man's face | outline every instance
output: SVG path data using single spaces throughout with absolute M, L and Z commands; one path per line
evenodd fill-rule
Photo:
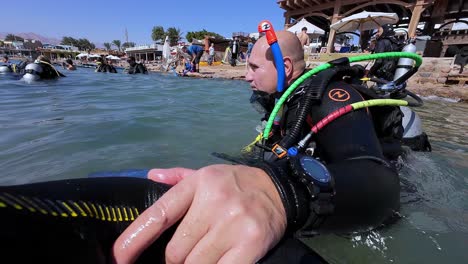
M 271 53 L 270 48 L 264 37 L 254 45 L 251 55 L 249 58 L 247 71 L 245 79 L 249 82 L 252 89 L 258 91 L 262 91 L 271 94 L 276 91 L 277 73 L 275 66 L 274 67 L 273 57 Z M 268 56 L 267 53 L 267 49 L 268 51 Z
M 8 59 L 6 58 L 2 58 L 2 62 L 6 63 L 7 61 L 8 63 Z
M 376 32 L 376 37 L 379 38 L 383 33 L 383 28 L 381 27 L 379 27 L 377 33 Z

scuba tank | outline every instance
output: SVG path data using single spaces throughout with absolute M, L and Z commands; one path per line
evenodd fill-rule
M 0 74 L 3 74 L 12 72 L 11 68 L 6 65 L 2 65 L 1 67 L 0 65 Z
M 398 59 L 397 68 L 394 75 L 393 81 L 395 81 L 402 76 L 407 72 L 413 67 L 413 60 L 410 58 L 402 58 L 404 57 Z M 407 52 L 416 53 L 416 46 L 412 43 L 415 41 L 409 41 L 409 43 L 403 47 L 402 52 Z
M 427 134 L 423 131 L 422 124 L 421 120 L 418 114 L 408 107 L 400 106 L 400 108 L 403 114 L 402 124 L 404 129 L 403 138 L 403 144 L 408 146 L 412 149 L 416 151 L 431 151 L 431 146 L 429 142 Z M 399 58 L 393 81 L 395 81 L 408 72 L 413 66 L 413 60 L 408 58 Z M 410 40 L 408 44 L 403 47 L 402 52 L 407 52 L 416 53 L 416 46 L 414 45 L 414 41 Z M 406 87 L 406 80 L 402 87 L 405 95 L 409 92 L 403 89 Z M 415 98 L 414 95 L 411 97 Z
M 23 77 L 23 80 L 27 81 L 25 82 L 30 82 L 37 81 L 41 79 L 41 74 L 43 73 L 43 69 L 42 66 L 37 63 L 29 63 L 25 68 L 25 73 Z

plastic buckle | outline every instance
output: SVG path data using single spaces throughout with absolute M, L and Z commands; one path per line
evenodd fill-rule
M 280 146 L 281 145 L 275 144 L 273 148 L 272 147 L 272 151 L 279 159 L 284 158 L 287 154 L 287 150 Z

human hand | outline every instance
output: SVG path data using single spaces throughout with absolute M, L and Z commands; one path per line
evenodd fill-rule
M 282 237 L 286 228 L 286 216 L 284 207 L 275 186 L 265 172 L 257 168 L 238 165 L 212 165 L 196 171 L 187 169 L 179 168 L 164 170 L 151 170 L 148 178 L 169 184 L 176 184 L 155 203 L 141 214 L 118 238 L 113 247 L 113 255 L 116 263 L 131 263 L 168 228 L 181 219 L 181 222 L 166 248 L 166 263 L 254 263 L 264 256 Z

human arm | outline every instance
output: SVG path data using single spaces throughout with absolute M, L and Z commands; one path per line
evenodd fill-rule
M 282 237 L 286 228 L 286 214 L 280 197 L 272 181 L 264 171 L 257 168 L 239 165 L 213 165 L 194 171 L 185 169 L 157 170 L 150 171 L 149 178 L 171 184 L 178 183 L 133 222 L 116 241 L 112 250 L 117 263 L 127 263 L 135 261 L 142 251 L 158 238 L 162 232 L 180 220 L 182 220 L 166 249 L 166 263 L 194 262 L 247 263 L 253 263 L 265 255 Z M 145 232 L 139 232 L 142 227 Z

